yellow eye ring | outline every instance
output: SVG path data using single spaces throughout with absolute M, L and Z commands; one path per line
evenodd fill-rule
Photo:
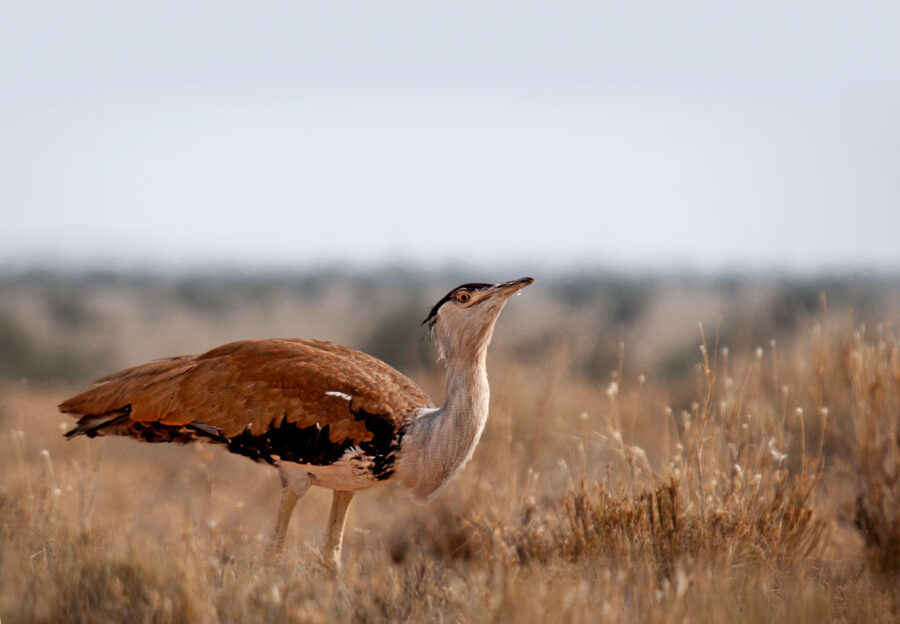
M 471 296 L 467 291 L 460 291 L 456 297 L 459 302 L 465 304 L 470 300 Z

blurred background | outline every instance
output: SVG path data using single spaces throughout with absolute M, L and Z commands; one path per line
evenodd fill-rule
M 900 339 L 893 328 L 900 317 L 900 3 L 768 2 L 168 2 L 51 2 L 0 2 L 0 617 L 5 621 L 656 621 L 895 621 L 900 608 Z M 54 407 L 101 375 L 159 357 L 196 353 L 243 338 L 316 337 L 363 349 L 399 368 L 441 402 L 445 379 L 421 323 L 432 304 L 460 283 L 501 281 L 524 276 L 537 278 L 502 313 L 489 357 L 491 415 L 470 466 L 428 506 L 416 506 L 396 487 L 374 488 L 356 498 L 348 522 L 345 575 L 339 583 L 315 570 L 329 493 L 314 487 L 294 514 L 285 566 L 259 566 L 279 496 L 274 471 L 208 446 L 144 445 L 125 439 L 63 441 L 72 420 Z
M 752 347 L 787 334 L 826 303 L 878 321 L 896 316 L 900 299 L 900 134 L 899 7 L 894 3 L 754 3 L 741 7 L 707 3 L 360 3 L 95 3 L 9 3 L 0 10 L 0 376 L 18 382 L 82 381 L 109 368 L 252 336 L 318 336 L 366 348 L 405 370 L 427 367 L 431 357 L 418 324 L 429 305 L 458 283 L 534 275 L 538 280 L 499 331 L 513 358 L 541 358 L 551 344 L 568 349 L 579 373 L 606 377 L 624 342 L 636 367 L 664 376 L 675 375 L 696 356 L 697 322 L 729 344 Z

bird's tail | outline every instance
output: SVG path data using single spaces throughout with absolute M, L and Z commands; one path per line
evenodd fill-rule
M 82 415 L 73 428 L 65 433 L 63 437 L 70 438 L 80 435 L 86 435 L 89 437 L 94 437 L 101 434 L 102 429 L 109 427 L 114 429 L 116 426 L 128 421 L 128 416 L 130 412 L 130 405 L 129 407 L 111 412 L 97 415 L 93 414 Z

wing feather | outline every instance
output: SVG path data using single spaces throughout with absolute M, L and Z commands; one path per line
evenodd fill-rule
M 213 427 L 225 438 L 232 438 L 245 432 L 257 437 L 287 421 L 301 428 L 312 426 L 328 427 L 329 439 L 336 444 L 349 440 L 354 444 L 371 441 L 373 434 L 356 414 L 375 415 L 396 428 L 413 410 L 431 405 L 428 396 L 405 376 L 378 359 L 350 348 L 325 341 L 298 339 L 236 341 L 200 355 L 173 357 L 120 371 L 98 381 L 94 387 L 60 404 L 60 411 L 84 417 L 93 417 L 127 411 L 131 423 L 155 423 L 172 426 Z

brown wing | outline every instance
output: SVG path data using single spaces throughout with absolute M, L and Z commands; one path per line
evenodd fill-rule
M 298 339 L 240 341 L 222 346 L 201 355 L 175 357 L 124 370 L 99 380 L 93 388 L 60 404 L 60 411 L 81 416 L 77 427 L 69 433 L 138 435 L 147 439 L 161 439 L 139 434 L 156 423 L 160 429 L 174 430 L 213 437 L 233 439 L 243 436 L 262 437 L 271 432 L 292 425 L 291 429 L 321 431 L 334 444 L 369 442 L 378 430 L 399 429 L 405 417 L 418 408 L 428 406 L 432 402 L 411 380 L 376 358 L 341 345 L 323 341 Z M 183 441 L 175 434 L 163 439 Z

